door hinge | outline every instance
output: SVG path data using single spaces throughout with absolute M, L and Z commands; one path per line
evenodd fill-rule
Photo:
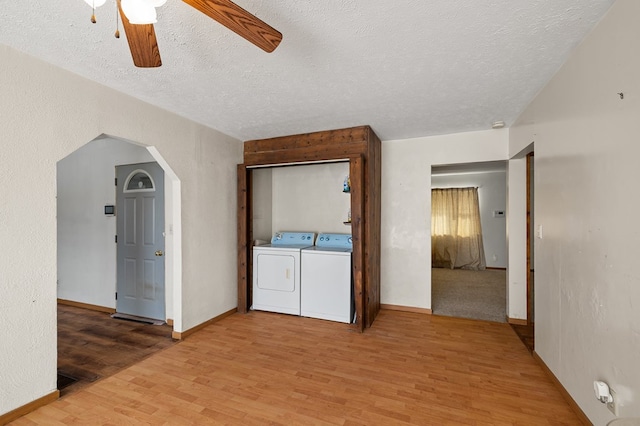
M 117 243 L 117 235 L 115 235 L 115 243 Z
M 119 299 L 118 298 L 118 294 L 119 293 L 115 292 L 115 300 Z
M 114 178 L 115 184 L 116 187 L 117 185 L 117 183 L 118 179 L 116 178 Z

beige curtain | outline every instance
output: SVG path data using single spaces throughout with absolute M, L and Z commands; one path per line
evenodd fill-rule
M 457 268 L 475 270 L 483 270 L 486 266 L 483 245 L 477 188 L 451 188 L 447 189 L 432 189 L 432 214 L 431 221 L 432 255 L 432 267 L 448 268 L 452 269 Z

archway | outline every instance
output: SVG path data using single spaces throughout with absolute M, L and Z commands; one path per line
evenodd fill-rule
M 182 258 L 181 253 L 181 182 L 156 148 L 103 134 L 90 141 L 57 163 L 57 271 L 57 302 L 104 312 L 115 312 L 116 278 L 116 219 L 110 207 L 116 205 L 115 166 L 157 161 L 165 173 L 165 227 L 164 231 L 166 259 L 165 266 L 165 320 L 171 326 L 181 323 Z

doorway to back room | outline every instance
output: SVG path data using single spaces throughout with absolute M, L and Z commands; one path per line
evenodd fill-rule
M 506 289 L 507 250 L 506 229 L 506 161 L 432 166 L 431 190 L 437 192 L 437 197 L 432 196 L 432 314 L 500 322 L 506 322 L 507 293 Z M 434 206 L 439 198 L 444 198 L 445 203 Z M 457 196 L 469 194 L 469 198 Z M 474 212 L 478 220 L 474 221 Z

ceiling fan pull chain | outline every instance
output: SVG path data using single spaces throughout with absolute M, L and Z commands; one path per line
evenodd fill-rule
M 95 9 L 95 1 L 96 0 L 92 1 L 92 11 L 91 22 L 95 24 L 97 21 L 96 22 Z
M 118 39 L 120 38 L 119 25 L 119 20 L 118 1 L 120 0 L 116 0 L 115 4 L 116 6 L 116 30 L 114 36 Z

